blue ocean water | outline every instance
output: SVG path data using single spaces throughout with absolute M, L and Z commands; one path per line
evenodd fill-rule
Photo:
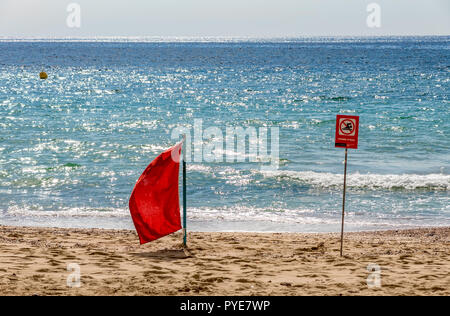
M 279 127 L 280 168 L 273 171 L 261 171 L 261 162 L 205 162 L 188 164 L 188 224 L 191 229 L 203 231 L 340 231 L 344 150 L 334 148 L 335 114 L 360 115 L 360 134 L 359 149 L 349 151 L 346 231 L 450 225 L 450 116 L 449 105 L 450 61 L 450 37 L 408 37 L 404 38 L 312 38 L 276 40 L 174 42 L 150 41 L 0 41 L 0 224 L 78 227 L 133 228 L 128 209 L 128 198 L 138 177 L 154 157 L 173 144 L 170 133 L 178 126 L 192 127 L 194 119 L 202 119 L 204 128 L 215 126 L 225 130 L 226 126 Z M 49 74 L 48 80 L 39 80 L 39 73 L 43 69 Z

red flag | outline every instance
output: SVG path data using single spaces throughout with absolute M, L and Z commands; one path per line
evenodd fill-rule
M 178 181 L 179 183 L 179 165 L 182 142 L 167 150 L 154 159 L 141 175 L 134 188 L 130 198 L 129 205 L 131 214 L 135 227 L 140 239 L 140 243 L 143 244 L 157 239 L 177 231 L 181 229 Z

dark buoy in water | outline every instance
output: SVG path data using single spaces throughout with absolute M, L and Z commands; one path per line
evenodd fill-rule
M 39 74 L 41 80 L 42 79 L 47 79 L 48 77 L 47 73 L 46 72 L 42 72 Z

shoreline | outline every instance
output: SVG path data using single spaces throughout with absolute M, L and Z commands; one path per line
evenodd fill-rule
M 255 223 L 251 221 L 225 221 L 217 222 L 208 220 L 190 222 L 188 219 L 188 232 L 197 233 L 239 233 L 270 234 L 340 234 L 341 225 L 339 221 L 336 224 L 327 226 L 336 228 L 332 230 L 325 228 L 314 230 L 292 229 L 271 230 L 266 227 L 285 227 L 286 223 L 266 222 L 258 223 L 259 226 L 264 228 L 251 230 L 223 228 L 223 227 L 240 226 L 247 226 Z M 13 224 L 9 221 L 3 224 L 0 223 L 0 227 L 35 228 L 50 229 L 85 230 L 126 231 L 135 231 L 131 216 L 125 218 L 129 222 L 125 225 L 123 221 L 121 225 L 97 225 L 99 226 L 89 225 L 75 226 L 70 222 L 62 226 L 60 222 L 51 224 L 35 222 L 24 223 L 17 225 Z M 450 227 L 450 224 L 409 225 L 393 226 L 385 225 L 373 226 L 362 228 L 346 227 L 352 225 L 352 222 L 347 220 L 345 223 L 344 233 L 370 233 L 390 231 L 420 230 L 424 229 L 445 228 Z M 71 217 L 70 219 L 77 219 L 81 220 L 87 217 Z M 209 227 L 207 230 L 203 227 Z
M 450 295 L 450 227 L 439 227 L 358 232 L 346 232 L 344 238 L 344 257 L 339 257 L 340 233 L 299 233 L 189 232 L 188 237 L 188 252 L 181 249 L 181 233 L 179 232 L 148 244 L 140 246 L 135 231 L 129 230 L 26 227 L 0 226 L 0 295 L 237 295 Z M 372 287 L 367 284 L 370 263 L 380 267 L 381 287 Z M 66 282 L 74 270 L 68 271 L 68 264 L 77 264 L 80 269 L 81 287 L 69 287 Z

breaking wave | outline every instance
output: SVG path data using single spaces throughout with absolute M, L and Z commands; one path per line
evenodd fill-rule
M 425 175 L 413 174 L 366 174 L 354 173 L 347 175 L 347 186 L 351 188 L 371 189 L 406 190 L 417 190 L 421 189 L 430 190 L 439 190 L 448 191 L 450 187 L 450 175 L 438 174 L 429 174 Z M 267 177 L 274 177 L 280 179 L 288 179 L 301 182 L 307 184 L 318 187 L 326 188 L 341 187 L 343 182 L 343 174 L 322 173 L 307 171 L 300 172 L 298 171 L 267 171 L 262 173 Z
M 247 170 L 240 170 L 229 167 L 216 167 L 200 165 L 192 165 L 187 168 L 191 172 L 197 172 L 223 178 L 229 183 L 234 183 L 244 185 L 248 184 L 262 175 L 266 180 L 273 179 L 281 183 L 291 182 L 312 186 L 312 187 L 329 189 L 336 188 L 341 188 L 343 183 L 343 175 L 339 174 L 323 172 L 283 170 L 266 171 L 254 170 L 250 172 Z M 446 191 L 450 190 L 450 175 L 442 174 L 392 174 L 352 173 L 347 175 L 347 187 L 355 189 L 365 189 L 376 190 L 380 189 L 391 190 L 417 190 Z M 264 184 L 264 179 L 257 181 Z

